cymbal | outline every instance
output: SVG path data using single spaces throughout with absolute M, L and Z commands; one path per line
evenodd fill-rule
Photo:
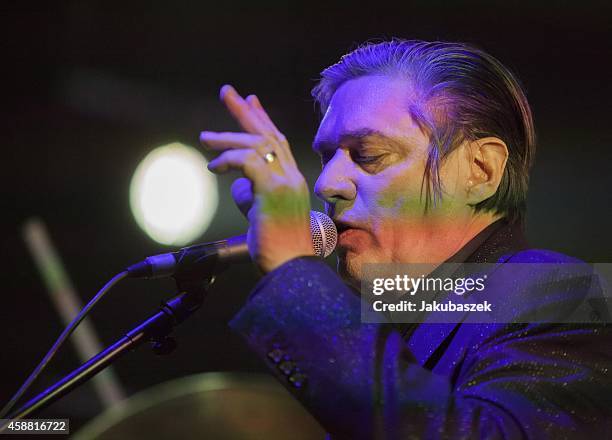
M 325 432 L 316 421 L 284 387 L 271 376 L 247 373 L 205 373 L 174 380 L 152 387 L 139 393 L 101 414 L 71 437 L 78 440 L 163 439 L 266 440 L 312 440 L 325 438 Z

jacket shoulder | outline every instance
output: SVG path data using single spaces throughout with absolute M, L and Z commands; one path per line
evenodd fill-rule
M 528 249 L 526 250 L 522 250 L 505 259 L 505 262 L 514 263 L 536 263 L 567 264 L 588 265 L 585 262 L 577 258 L 566 255 L 555 251 L 543 249 Z

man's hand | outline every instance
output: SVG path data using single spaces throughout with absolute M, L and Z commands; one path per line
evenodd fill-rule
M 245 131 L 241 133 L 227 132 L 222 133 L 205 131 L 200 134 L 200 141 L 204 147 L 222 153 L 208 164 L 209 171 L 220 174 L 239 169 L 245 177 L 237 179 L 232 186 L 232 195 L 239 208 L 249 219 L 248 243 L 251 256 L 262 271 L 267 272 L 296 257 L 313 254 L 310 227 L 310 205 L 308 188 L 304 178 L 298 169 L 287 141 L 270 119 L 256 96 L 252 95 L 244 99 L 230 85 L 221 88 L 220 97 L 229 111 Z

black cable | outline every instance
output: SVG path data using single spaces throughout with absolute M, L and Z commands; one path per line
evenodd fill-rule
M 73 320 L 65 329 L 39 364 L 15 394 L 0 412 L 0 419 L 4 418 L 33 383 L 68 338 L 96 304 L 112 287 L 128 275 L 127 270 L 116 275 L 101 288 L 98 292 Z

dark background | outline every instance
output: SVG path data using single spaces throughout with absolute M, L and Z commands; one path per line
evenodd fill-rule
M 401 2 L 401 7 L 378 1 L 367 6 L 345 4 L 238 2 L 138 2 L 76 1 L 37 3 L 17 2 L 1 5 L 2 85 L 2 276 L 0 401 L 5 402 L 32 370 L 63 328 L 22 238 L 22 224 L 33 215 L 44 220 L 78 292 L 85 301 L 114 274 L 142 257 L 167 250 L 149 239 L 136 224 L 129 209 L 128 186 L 135 167 L 152 148 L 175 140 L 196 146 L 199 130 L 237 129 L 216 99 L 222 84 L 233 83 L 241 93 L 256 93 L 289 139 L 311 185 L 317 176 L 318 163 L 309 146 L 319 118 L 309 93 L 321 69 L 337 61 L 341 55 L 365 40 L 395 37 L 468 41 L 492 53 L 517 73 L 525 85 L 535 114 L 539 148 L 532 176 L 527 223 L 528 236 L 534 247 L 549 248 L 593 262 L 609 262 L 612 258 L 612 238 L 608 226 L 611 210 L 611 130 L 610 7 L 590 2 L 498 2 Z M 262 365 L 226 326 L 257 279 L 251 267 L 239 267 L 221 276 L 203 310 L 177 330 L 180 347 L 170 358 L 160 359 L 143 347 L 115 364 L 121 380 L 129 394 L 175 377 L 206 371 L 263 371 Z M 106 345 L 154 310 L 161 299 L 173 293 L 171 281 L 127 281 L 116 287 L 93 314 L 93 323 Z M 230 177 L 220 179 L 221 206 L 210 228 L 196 241 L 209 241 L 241 233 L 247 225 L 229 199 Z M 99 410 L 88 386 L 46 411 L 45 415 L 70 417 L 76 425 L 94 416 Z M 78 364 L 69 344 L 34 387 L 39 391 Z

